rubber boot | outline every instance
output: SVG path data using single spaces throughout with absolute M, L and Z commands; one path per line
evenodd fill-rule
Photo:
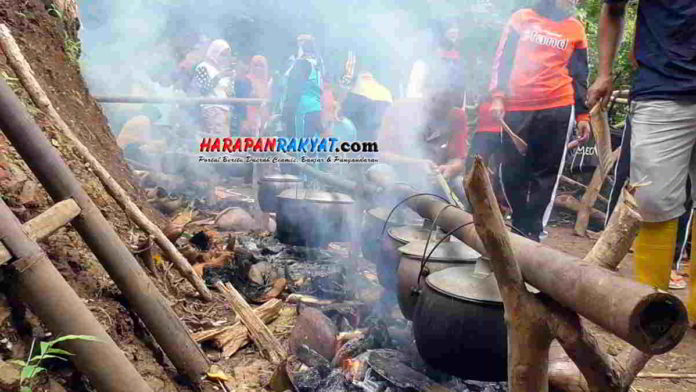
M 691 241 L 692 245 L 689 270 L 689 295 L 687 299 L 687 304 L 686 304 L 688 312 L 690 324 L 692 327 L 696 327 L 696 258 L 694 254 L 695 249 L 693 247 L 696 242 L 696 221 L 692 220 L 691 235 Z
M 635 248 L 635 271 L 636 279 L 640 282 L 666 291 L 668 288 L 672 263 L 674 257 L 677 232 L 677 226 L 678 220 L 674 219 L 666 222 L 643 222 L 634 244 Z

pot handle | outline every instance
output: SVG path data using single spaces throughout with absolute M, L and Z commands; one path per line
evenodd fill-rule
M 435 217 L 435 218 L 432 222 L 430 229 L 423 252 L 423 255 L 421 261 L 420 268 L 417 280 L 417 287 L 420 287 L 420 280 L 424 270 L 425 265 L 427 261 L 432 253 L 432 250 L 426 259 L 426 255 L 428 246 L 432 237 L 432 234 L 436 227 L 437 222 L 440 216 L 447 208 L 451 207 L 460 208 L 457 206 L 452 204 L 448 204 L 441 208 L 438 212 Z M 438 242 L 436 246 L 433 249 L 433 250 L 442 242 Z
M 380 238 L 383 238 L 386 228 L 391 217 L 397 208 L 409 200 L 416 197 L 423 196 L 432 196 L 438 198 L 446 203 L 450 203 L 445 198 L 439 195 L 431 193 L 417 193 L 406 198 L 402 200 L 393 207 L 387 217 L 383 225 L 382 232 L 381 230 Z

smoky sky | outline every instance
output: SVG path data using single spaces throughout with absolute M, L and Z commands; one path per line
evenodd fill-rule
M 493 53 L 503 22 L 519 1 L 451 0 L 381 0 L 377 1 L 361 0 L 240 0 L 79 0 L 83 28 L 80 35 L 84 50 L 82 65 L 90 88 L 97 94 L 127 94 L 132 83 L 146 83 L 151 75 L 171 70 L 199 34 L 203 34 L 211 39 L 225 38 L 242 59 L 261 53 L 269 59 L 272 71 L 282 71 L 288 58 L 295 50 L 295 36 L 308 32 L 316 37 L 319 50 L 325 62 L 329 80 L 340 78 L 348 51 L 353 51 L 358 59 L 358 70 L 370 71 L 397 96 L 414 60 L 431 54 L 444 30 L 453 24 L 460 28 L 462 39 L 460 48 L 465 59 L 470 60 Z M 470 61 L 473 77 L 483 78 L 476 69 L 476 61 Z

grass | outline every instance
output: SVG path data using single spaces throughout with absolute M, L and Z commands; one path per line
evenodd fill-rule
M 68 33 L 64 31 L 64 46 L 65 52 L 69 60 L 78 66 L 82 50 L 80 41 L 71 37 Z

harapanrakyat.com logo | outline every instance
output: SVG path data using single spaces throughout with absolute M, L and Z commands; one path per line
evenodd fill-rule
M 199 162 L 214 163 L 252 163 L 256 162 L 265 163 L 302 162 L 368 163 L 374 163 L 379 162 L 375 155 L 380 151 L 377 141 L 343 141 L 335 137 L 225 137 L 206 137 L 201 140 L 199 147 Z

